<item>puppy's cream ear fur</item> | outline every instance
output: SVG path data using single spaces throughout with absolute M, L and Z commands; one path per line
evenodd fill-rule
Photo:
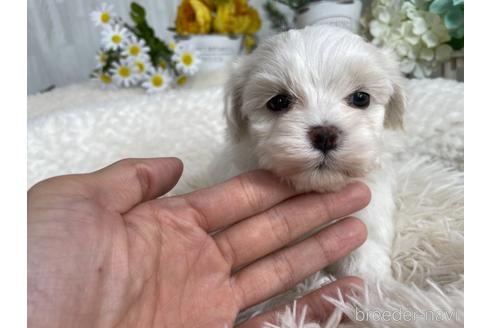
M 233 71 L 225 87 L 225 112 L 224 112 L 227 124 L 227 129 L 230 136 L 237 142 L 246 134 L 247 124 L 247 118 L 243 116 L 242 112 L 243 100 L 243 93 L 246 80 L 244 65 L 244 60 L 239 60 L 234 64 Z
M 403 121 L 406 104 L 406 97 L 403 85 L 403 78 L 401 75 L 397 58 L 393 51 L 385 48 L 383 51 L 387 61 L 387 68 L 391 81 L 393 89 L 393 92 L 386 107 L 384 122 L 384 127 L 392 129 L 403 129 L 404 125 Z
M 406 97 L 404 93 L 403 88 L 399 82 L 393 82 L 393 93 L 386 107 L 384 122 L 385 128 L 396 129 L 403 129 L 404 125 L 403 121 L 404 113 L 406 105 Z

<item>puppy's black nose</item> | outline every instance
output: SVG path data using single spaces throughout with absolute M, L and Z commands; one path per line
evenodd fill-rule
M 337 127 L 333 126 L 316 126 L 309 129 L 308 136 L 314 148 L 319 150 L 324 153 L 325 153 L 336 148 L 339 139 L 340 131 Z

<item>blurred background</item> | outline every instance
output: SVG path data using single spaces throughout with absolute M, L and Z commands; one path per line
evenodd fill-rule
M 408 76 L 417 78 L 442 76 L 463 81 L 464 38 L 463 17 L 464 5 L 463 0 L 369 0 L 365 1 L 335 0 L 330 1 L 290 0 L 267 1 L 262 0 L 141 0 L 135 2 L 145 9 L 145 20 L 153 29 L 156 36 L 169 46 L 174 46 L 175 40 L 199 49 L 203 59 L 198 69 L 202 74 L 229 62 L 235 56 L 252 50 L 256 44 L 269 35 L 293 28 L 316 24 L 330 24 L 344 27 L 362 35 L 377 45 L 393 48 L 400 57 L 402 72 Z M 33 94 L 79 82 L 87 81 L 92 73 L 103 78 L 106 72 L 110 78 L 110 65 L 98 69 L 96 54 L 100 48 L 107 53 L 108 45 L 104 43 L 104 22 L 98 24 L 97 20 L 102 18 L 106 8 L 111 16 L 111 26 L 118 20 L 131 23 L 131 0 L 106 1 L 88 0 L 28 0 L 28 85 L 27 94 Z M 179 20 L 181 25 L 177 32 L 168 30 L 176 28 Z M 150 57 L 155 67 L 157 59 Z
M 28 41 L 28 94 L 32 94 L 54 86 L 60 86 L 86 80 L 95 67 L 94 57 L 101 43 L 100 32 L 94 25 L 90 17 L 90 13 L 98 8 L 104 1 L 96 0 L 28 0 L 28 32 L 27 37 Z M 147 16 L 149 24 L 154 27 L 156 34 L 164 39 L 170 39 L 172 35 L 168 28 L 174 26 L 176 14 L 180 0 L 141 0 L 137 2 L 147 9 Z M 125 20 L 129 20 L 129 11 L 131 0 L 105 1 L 115 6 L 113 10 Z M 253 0 L 249 2 L 260 11 L 260 15 L 265 16 L 262 6 L 266 0 Z M 272 33 L 269 24 L 263 24 L 258 34 L 264 36 Z

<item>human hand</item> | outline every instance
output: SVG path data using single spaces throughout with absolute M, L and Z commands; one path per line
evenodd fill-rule
M 315 227 L 350 214 L 364 207 L 370 200 L 368 188 L 360 183 L 351 184 L 339 193 L 300 195 L 266 171 L 254 171 L 232 179 L 220 185 L 175 197 L 157 198 L 170 190 L 178 181 L 182 171 L 182 162 L 173 158 L 123 160 L 94 173 L 56 177 L 37 184 L 28 191 L 28 326 L 37 327 L 232 327 L 239 311 L 288 289 L 306 277 L 342 257 L 363 243 L 367 234 L 363 223 L 353 217 L 340 220 L 298 244 L 281 248 Z M 333 294 L 361 281 L 356 278 L 344 278 L 298 300 L 300 304 L 308 304 L 313 310 L 311 318 L 321 320 L 331 312 L 331 305 L 321 300 L 320 294 Z M 274 319 L 275 311 L 242 323 L 241 328 L 260 327 L 263 320 Z M 215 235 L 209 233 L 227 227 Z

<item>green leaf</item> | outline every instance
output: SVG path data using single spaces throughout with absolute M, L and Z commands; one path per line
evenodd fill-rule
M 429 11 L 437 14 L 442 15 L 444 14 L 452 8 L 453 4 L 453 0 L 434 0 L 430 5 L 429 7 Z
M 447 43 L 455 50 L 459 50 L 464 48 L 464 38 L 458 38 L 460 39 L 454 38 Z
M 265 3 L 263 7 L 271 23 L 272 28 L 277 31 L 284 31 L 289 29 L 289 23 L 287 17 L 280 11 L 272 0 L 270 0 Z
M 142 22 L 143 20 L 141 16 L 137 15 L 133 12 L 130 12 L 130 17 L 135 24 L 138 24 Z
M 456 29 L 448 31 L 450 32 L 450 36 L 453 38 L 459 39 L 464 37 L 464 27 L 462 26 Z
M 128 29 L 140 39 L 144 40 L 147 45 L 150 49 L 149 54 L 151 61 L 154 66 L 157 66 L 160 60 L 164 59 L 169 63 L 171 63 L 171 58 L 174 53 L 171 49 L 169 49 L 165 43 L 155 35 L 154 29 L 150 26 L 146 20 L 145 14 L 145 9 L 141 6 L 134 2 L 132 2 L 130 6 L 131 10 L 129 15 L 134 23 L 134 27 L 128 24 L 124 24 Z M 120 60 L 121 54 L 117 53 L 113 61 Z
M 130 6 L 132 12 L 136 14 L 136 15 L 141 17 L 144 18 L 146 13 L 144 8 L 138 4 L 134 2 L 132 2 Z
M 460 5 L 464 5 L 464 0 L 453 0 L 453 5 L 455 6 Z

